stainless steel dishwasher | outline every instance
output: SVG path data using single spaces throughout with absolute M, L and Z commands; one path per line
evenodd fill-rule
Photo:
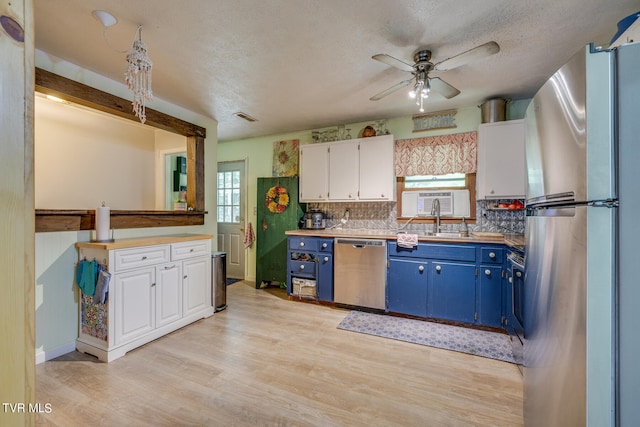
M 343 304 L 380 309 L 385 309 L 386 255 L 386 241 L 373 239 L 335 238 L 334 245 L 334 302 Z

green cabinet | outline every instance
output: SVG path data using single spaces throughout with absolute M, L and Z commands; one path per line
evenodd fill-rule
M 256 240 L 256 285 L 258 289 L 263 282 L 272 282 L 285 283 L 287 278 L 287 241 L 286 230 L 298 229 L 298 224 L 303 212 L 298 202 L 298 177 L 270 177 L 257 179 L 257 217 L 255 234 Z

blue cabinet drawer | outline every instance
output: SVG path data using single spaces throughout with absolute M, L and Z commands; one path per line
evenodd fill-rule
M 318 239 L 313 237 L 294 236 L 290 236 L 288 240 L 289 248 L 290 250 L 301 249 L 312 251 L 316 251 L 317 247 Z
M 292 275 L 310 277 L 315 277 L 316 272 L 315 269 L 316 263 L 309 261 L 290 261 L 289 266 Z
M 485 247 L 486 248 L 480 247 L 480 262 L 483 264 L 502 264 L 505 259 L 505 254 L 503 248 Z
M 476 248 L 472 245 L 419 243 L 417 247 L 411 248 L 407 248 L 399 247 L 395 241 L 390 241 L 388 245 L 388 255 L 391 257 L 402 257 L 425 258 L 444 260 L 471 262 L 475 262 L 476 258 Z
M 323 239 L 317 239 L 317 248 L 319 252 L 327 252 L 332 253 L 333 251 L 333 246 L 334 240 L 332 239 L 327 239 L 321 238 Z

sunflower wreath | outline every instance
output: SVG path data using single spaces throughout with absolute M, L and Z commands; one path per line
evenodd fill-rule
M 279 186 L 274 186 L 269 189 L 266 194 L 265 202 L 267 207 L 270 212 L 277 213 L 282 213 L 287 207 L 289 203 L 289 197 L 286 188 Z

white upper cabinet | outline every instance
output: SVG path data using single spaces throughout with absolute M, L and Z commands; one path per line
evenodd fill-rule
M 329 201 L 395 201 L 394 139 L 392 135 L 381 136 L 315 144 L 302 145 L 300 151 L 300 202 Z
M 359 176 L 359 200 L 368 200 L 395 201 L 395 175 L 394 152 L 394 141 L 392 135 L 384 135 L 379 137 L 362 139 L 360 142 L 359 159 L 360 163 Z
M 358 153 L 359 139 L 331 143 L 329 149 L 329 200 L 334 201 L 348 201 L 357 200 L 359 184 L 359 158 Z
M 300 201 L 306 202 L 325 201 L 328 199 L 329 187 L 328 172 L 329 174 L 329 148 L 328 144 L 309 144 L 300 146 L 300 166 L 299 191 Z
M 523 119 L 481 124 L 478 130 L 478 155 L 477 180 L 477 199 L 521 199 L 525 197 L 526 172 L 525 167 L 525 149 L 524 144 L 525 136 Z

